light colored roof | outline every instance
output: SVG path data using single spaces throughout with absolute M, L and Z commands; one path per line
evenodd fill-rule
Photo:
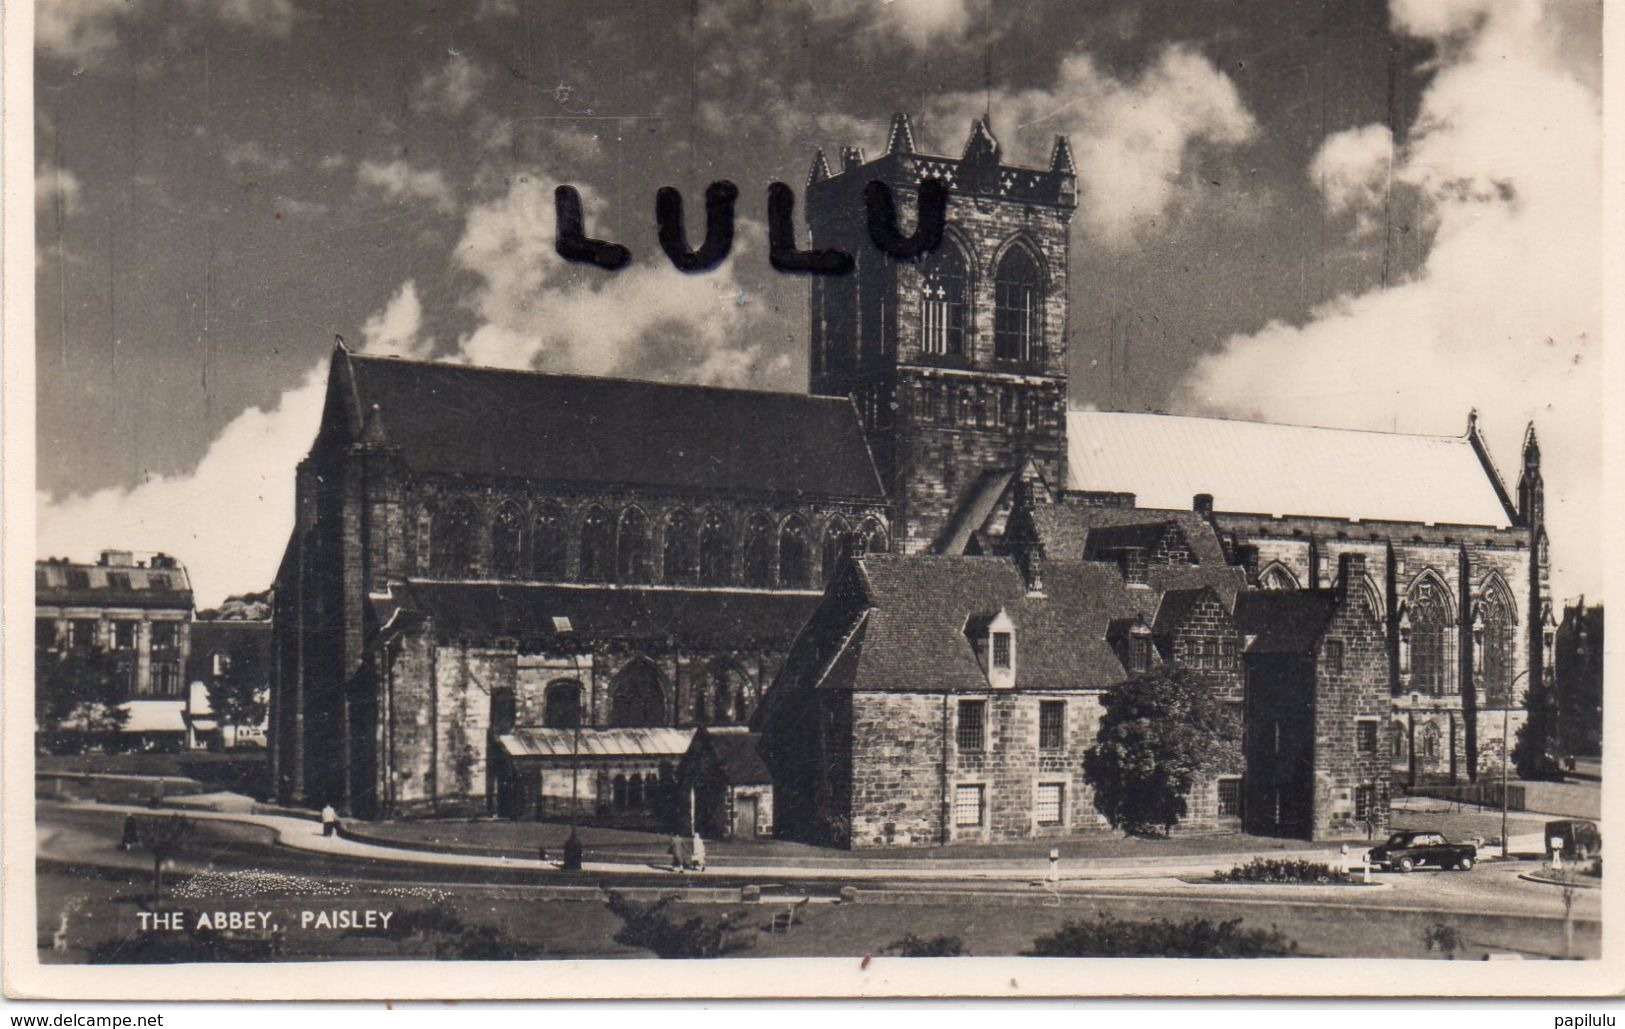
M 128 702 L 122 706 L 129 711 L 129 718 L 123 728 L 124 732 L 185 732 L 186 726 L 183 714 L 184 702 L 179 700 L 140 700 Z
M 1068 486 L 1076 490 L 1132 492 L 1140 508 L 1190 509 L 1195 494 L 1211 493 L 1217 512 L 1462 524 L 1507 527 L 1511 522 L 1489 468 L 1479 456 L 1470 437 L 1427 436 L 1140 413 L 1074 411 L 1068 412 Z
M 519 728 L 498 738 L 505 752 L 512 757 L 569 757 L 573 755 L 584 757 L 644 756 L 678 757 L 688 750 L 695 730 L 664 727 L 647 728 L 573 729 L 559 728 Z

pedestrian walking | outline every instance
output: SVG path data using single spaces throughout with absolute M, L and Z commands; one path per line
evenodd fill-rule
M 139 836 L 136 819 L 133 815 L 126 815 L 123 824 L 121 841 L 118 846 L 121 851 L 128 851 L 135 847 L 139 844 Z
M 688 859 L 687 847 L 682 837 L 675 833 L 671 837 L 669 849 L 672 865 L 672 870 L 681 873 L 685 871 Z
M 706 857 L 705 844 L 699 833 L 695 832 L 692 837 L 692 864 L 695 870 L 701 872 L 705 870 Z
M 321 814 L 321 819 L 324 837 L 332 837 L 338 826 L 338 816 L 331 803 L 324 805 Z

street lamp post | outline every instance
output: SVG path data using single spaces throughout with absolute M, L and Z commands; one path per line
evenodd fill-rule
M 1508 819 L 1508 768 L 1511 757 L 1511 742 L 1509 736 L 1509 713 L 1517 681 L 1526 676 L 1530 670 L 1526 669 L 1514 676 L 1509 684 L 1507 694 L 1502 698 L 1503 708 L 1503 720 L 1501 786 L 1501 836 L 1503 861 L 1509 857 Z

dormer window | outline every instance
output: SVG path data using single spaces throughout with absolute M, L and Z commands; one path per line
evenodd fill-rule
M 1151 670 L 1151 652 L 1152 646 L 1150 638 L 1146 636 L 1134 635 L 1130 640 L 1130 672 L 1137 674 L 1145 674 Z
M 997 689 L 1010 689 L 1015 685 L 1016 653 L 1013 622 L 1002 608 L 996 615 L 973 615 L 966 621 L 965 634 L 990 685 Z

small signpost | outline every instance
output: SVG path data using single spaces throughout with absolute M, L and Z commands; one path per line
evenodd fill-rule
M 1049 862 L 1048 879 L 1049 883 L 1057 883 L 1059 880 L 1059 871 L 1058 867 L 1059 855 L 1058 848 L 1051 847 L 1048 857 Z

